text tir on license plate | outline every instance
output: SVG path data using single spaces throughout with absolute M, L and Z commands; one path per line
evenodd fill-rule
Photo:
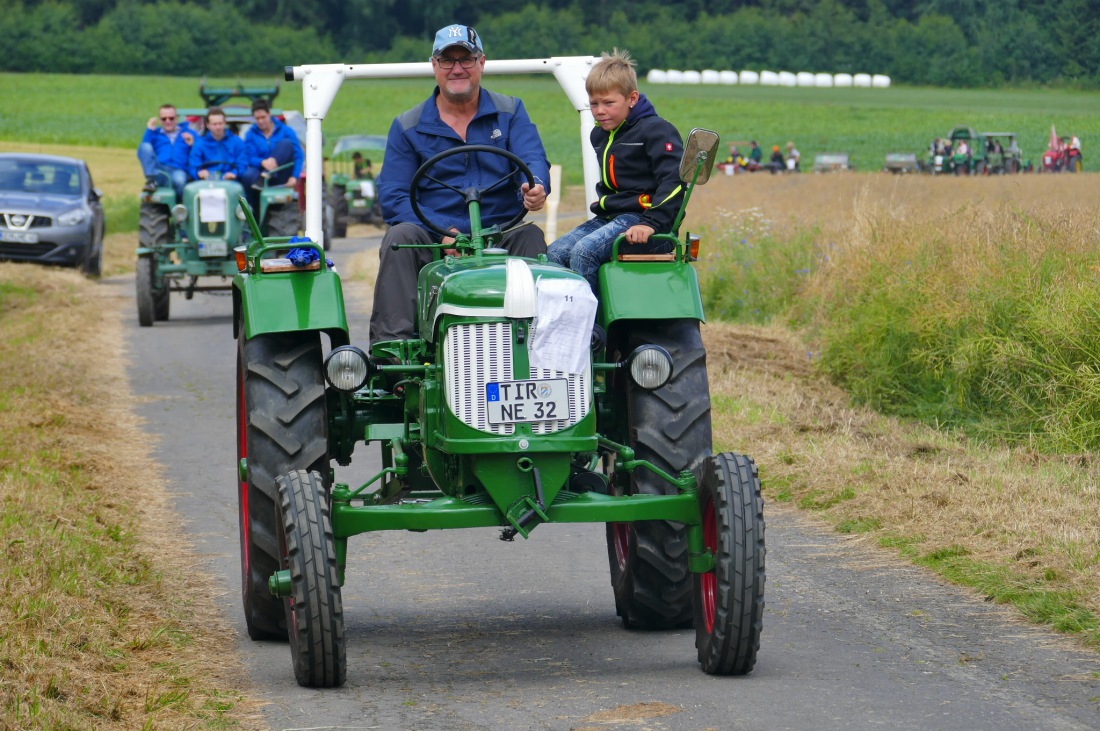
M 550 380 L 530 380 L 503 382 L 493 382 L 486 384 L 486 398 L 488 421 L 492 424 L 500 424 L 522 422 L 555 421 L 568 418 L 568 379 L 552 379 Z

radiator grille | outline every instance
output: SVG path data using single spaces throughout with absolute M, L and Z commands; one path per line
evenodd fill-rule
M 513 374 L 512 329 L 510 322 L 458 324 L 448 329 L 444 344 L 447 402 L 453 413 L 466 425 L 484 432 L 500 435 L 514 434 L 514 424 L 489 425 L 485 397 L 485 385 L 490 382 L 516 380 Z M 568 419 L 532 424 L 532 431 L 537 434 L 550 434 L 574 425 L 587 415 L 589 407 L 589 367 L 584 374 L 567 374 L 540 368 L 532 369 L 530 379 L 568 378 L 569 410 Z

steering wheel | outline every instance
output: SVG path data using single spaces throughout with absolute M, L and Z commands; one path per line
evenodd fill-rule
M 221 171 L 208 170 L 215 166 L 229 164 L 231 161 L 223 160 L 209 160 L 202 163 L 199 167 L 200 170 L 207 170 L 211 173 L 211 177 L 207 178 L 207 180 L 224 180 L 225 173 Z
M 462 196 L 468 205 L 474 202 L 480 203 L 483 195 L 496 189 L 511 179 L 517 173 L 521 173 L 526 179 L 530 187 L 535 187 L 534 175 L 524 161 L 512 152 L 489 145 L 463 145 L 436 154 L 423 163 L 415 173 L 410 184 L 410 201 L 414 214 L 427 228 L 443 237 L 453 236 L 455 232 L 447 230 L 427 218 L 421 209 L 419 203 L 420 194 L 418 184 L 423 177 Z M 502 156 L 514 163 L 515 167 L 504 176 L 487 187 L 463 189 L 429 175 L 428 172 L 441 161 L 451 156 L 470 153 L 487 153 Z M 500 228 L 508 229 L 516 225 L 523 219 L 527 212 L 526 208 L 522 208 L 516 216 Z

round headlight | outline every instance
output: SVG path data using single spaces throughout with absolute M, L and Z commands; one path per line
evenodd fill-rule
M 672 376 L 672 359 L 669 353 L 662 347 L 650 344 L 641 346 L 632 353 L 628 361 L 630 375 L 634 382 L 643 389 L 653 390 L 664 386 Z
M 188 215 L 187 208 L 182 203 L 174 205 L 171 212 L 174 220 L 178 223 L 182 223 L 187 219 Z
M 367 357 L 363 351 L 354 346 L 341 346 L 331 352 L 325 364 L 325 371 L 327 380 L 334 388 L 346 392 L 354 392 L 363 386 L 369 375 L 369 366 Z

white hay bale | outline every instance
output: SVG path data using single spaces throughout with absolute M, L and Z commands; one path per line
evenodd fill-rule
M 815 78 L 813 73 L 809 72 L 799 72 L 796 74 L 797 86 L 802 87 L 811 87 L 815 85 Z
M 852 74 L 842 73 L 835 74 L 833 79 L 835 87 L 851 87 L 853 84 L 853 79 Z
M 890 77 L 886 75 L 876 74 L 872 76 L 872 86 L 875 88 L 888 88 L 891 83 Z
M 693 70 L 687 70 L 683 72 L 683 84 L 701 84 L 701 75 L 699 71 Z
M 778 73 L 778 85 L 786 87 L 793 87 L 797 86 L 797 78 L 794 73 L 787 71 L 782 71 Z
M 728 70 L 723 70 L 719 72 L 719 80 L 721 84 L 732 85 L 736 85 L 738 82 L 738 76 L 737 72 Z
M 741 71 L 739 75 L 739 80 L 741 84 L 759 84 L 759 74 L 754 71 Z
M 769 86 L 777 86 L 779 82 L 778 74 L 776 72 L 765 70 L 760 71 L 760 85 Z
M 680 84 L 684 83 L 684 72 L 680 70 L 672 69 L 667 70 L 668 83 L 673 84 Z
M 660 84 L 668 83 L 668 76 L 665 70 L 659 69 L 651 69 L 647 74 L 647 80 L 649 83 Z
M 833 87 L 833 76 L 829 73 L 817 73 L 814 77 L 814 86 L 821 88 L 829 88 Z
M 856 87 L 863 87 L 867 88 L 871 87 L 871 75 L 864 73 L 858 73 L 853 76 L 853 85 Z
M 701 73 L 701 83 L 706 84 L 716 84 L 720 83 L 719 71 L 711 69 L 704 69 Z

